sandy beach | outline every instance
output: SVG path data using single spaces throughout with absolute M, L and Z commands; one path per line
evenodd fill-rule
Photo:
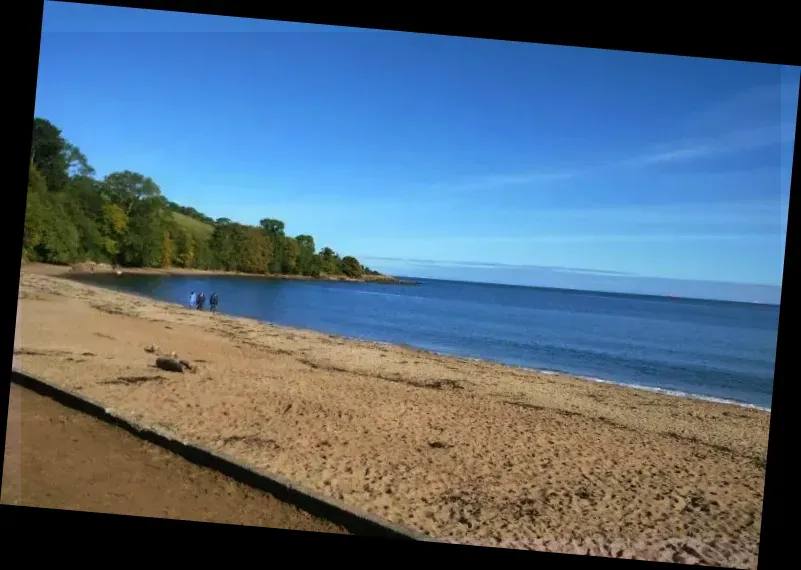
M 212 522 L 344 534 L 348 532 L 329 522 L 315 517 L 268 494 L 241 484 L 215 471 L 195 465 L 153 444 L 141 440 L 119 428 L 64 406 L 46 397 L 11 384 L 1 499 L 3 504 Z
M 693 400 L 471 360 L 440 356 L 410 348 L 363 342 L 203 312 L 102 289 L 55 276 L 61 269 L 24 265 L 20 285 L 15 366 L 86 395 L 122 413 L 219 450 L 256 467 L 277 473 L 353 506 L 444 540 L 463 543 L 644 559 L 756 568 L 769 420 L 768 412 L 724 404 Z M 173 374 L 154 367 L 155 355 L 144 350 L 151 344 L 199 364 L 196 373 Z

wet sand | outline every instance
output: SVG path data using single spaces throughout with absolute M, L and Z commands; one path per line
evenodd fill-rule
M 5 504 L 234 524 L 345 534 L 343 529 L 211 470 L 196 466 L 154 445 L 140 440 L 123 430 L 71 409 L 36 393 L 11 384 L 4 470 L 0 502 Z
M 441 539 L 464 543 L 750 568 L 756 566 L 770 413 L 724 404 L 699 401 L 418 351 L 402 347 L 365 342 L 196 311 L 66 280 L 26 268 L 21 278 L 17 363 L 22 369 L 86 395 L 144 423 L 158 426 L 372 513 Z M 197 373 L 176 374 L 154 368 L 155 355 L 144 351 L 151 344 L 199 364 Z

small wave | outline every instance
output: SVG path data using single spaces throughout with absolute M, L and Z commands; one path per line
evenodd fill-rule
M 636 389 L 671 396 L 736 406 L 771 413 L 771 408 L 740 401 L 699 394 L 629 383 L 614 381 L 595 377 L 573 374 L 569 372 L 545 369 L 538 369 L 529 367 L 510 365 L 518 368 L 544 375 L 562 375 L 592 382 Z M 456 357 L 466 361 L 492 363 L 511 365 L 503 362 L 476 357 L 467 357 L 426 348 L 421 349 L 427 352 L 441 357 Z M 383 342 L 380 343 L 391 346 L 395 343 Z
M 375 295 L 385 297 L 395 297 L 404 296 L 399 294 L 382 292 L 370 291 L 358 290 L 354 290 L 349 292 L 352 294 L 367 295 Z
M 767 412 L 771 413 L 771 408 L 731 399 L 722 398 L 700 394 L 662 388 L 609 380 L 595 377 L 579 375 L 564 371 L 557 371 L 545 369 L 539 369 L 528 367 L 519 367 L 525 370 L 544 375 L 561 375 L 592 382 L 636 389 L 666 395 L 723 404 L 730 405 Z
M 736 400 L 716 397 L 668 389 L 612 381 L 598 378 L 583 376 L 576 376 L 577 378 L 598 383 L 620 386 L 672 396 L 723 404 L 730 405 L 767 412 L 771 412 L 771 407 L 764 407 Z
M 405 299 L 412 300 L 417 300 L 426 299 L 423 296 L 383 292 L 381 291 L 353 290 L 348 292 L 357 295 L 371 295 L 383 297 L 401 297 Z

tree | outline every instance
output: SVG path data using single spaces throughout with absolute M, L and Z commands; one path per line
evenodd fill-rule
M 263 232 L 256 228 L 247 228 L 245 240 L 241 270 L 248 273 L 261 274 L 267 273 L 272 254 L 271 244 Z
M 192 267 L 195 260 L 195 241 L 192 235 L 186 228 L 180 228 L 175 237 L 176 257 L 176 262 L 180 267 L 187 268 Z
M 106 202 L 100 207 L 101 212 L 99 221 L 100 231 L 103 237 L 103 251 L 110 261 L 116 261 L 119 254 L 121 243 L 125 236 L 128 226 L 128 217 L 121 207 L 110 202 Z
M 32 159 L 30 164 L 23 238 L 23 256 L 28 259 L 35 257 L 36 250 L 43 240 L 44 226 L 46 219 L 46 194 L 47 190 L 44 178 L 35 166 Z
M 341 261 L 338 255 L 329 247 L 323 248 L 319 254 L 319 268 L 322 273 L 335 275 L 341 273 Z
M 161 196 L 161 190 L 152 179 L 136 172 L 127 170 L 110 174 L 103 179 L 103 190 L 110 199 L 117 204 L 129 215 L 137 202 L 151 198 L 157 198 Z
M 318 277 L 325 273 L 355 275 L 371 271 L 327 248 L 316 254 L 315 239 L 310 235 L 286 236 L 284 221 L 266 217 L 256 225 L 241 224 L 224 217 L 215 220 L 193 208 L 167 200 L 154 180 L 141 173 L 125 170 L 117 171 L 98 181 L 87 158 L 77 146 L 65 138 L 61 130 L 46 119 L 36 117 L 33 123 L 30 163 L 23 242 L 23 257 L 53 263 L 71 263 L 79 260 L 112 261 L 128 266 L 153 267 L 173 265 L 254 273 L 275 273 L 298 274 Z
M 209 247 L 213 254 L 213 268 L 229 271 L 234 270 L 233 260 L 234 256 L 233 242 L 231 238 L 233 226 L 228 224 L 218 224 L 213 231 L 212 235 L 209 242 Z
M 315 253 L 315 245 L 314 238 L 309 235 L 298 235 L 295 239 L 300 245 L 303 249 L 313 254 Z
M 106 258 L 105 241 L 90 206 L 77 199 L 68 188 L 63 194 L 54 199 L 60 200 L 66 215 L 72 222 L 77 230 L 79 241 L 79 256 L 85 260 L 92 259 L 102 259 Z
M 355 278 L 361 277 L 363 273 L 361 264 L 359 262 L 355 257 L 347 256 L 342 259 L 342 273 L 348 277 Z
M 275 238 L 284 236 L 284 222 L 276 219 L 264 218 L 259 223 L 265 234 L 269 237 Z
M 51 191 L 59 191 L 65 187 L 69 179 L 69 145 L 62 135 L 62 131 L 46 119 L 36 118 L 33 125 L 31 156 L 34 165 L 43 178 L 46 186 Z
M 94 176 L 95 172 L 94 168 L 90 166 L 86 157 L 79 148 L 68 142 L 65 150 L 68 167 L 67 173 L 71 177 L 89 177 Z
M 305 275 L 312 275 L 316 272 L 319 276 L 319 265 L 315 253 L 315 245 L 313 237 L 309 235 L 298 235 L 295 239 L 299 246 L 297 265 L 298 273 Z
M 171 267 L 174 259 L 175 251 L 174 244 L 169 230 L 164 230 L 163 232 L 161 258 L 161 268 L 167 268 Z
M 163 233 L 167 223 L 166 212 L 162 201 L 155 198 L 147 198 L 135 202 L 130 212 L 127 231 L 121 248 L 122 263 L 127 266 L 146 267 L 159 267 L 163 259 Z
M 288 237 L 284 237 L 279 240 L 281 247 L 281 272 L 288 275 L 299 274 L 299 263 L 301 255 L 301 245 L 296 239 Z

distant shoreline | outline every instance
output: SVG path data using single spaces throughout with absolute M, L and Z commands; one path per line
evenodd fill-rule
M 80 276 L 110 274 L 119 272 L 123 275 L 154 275 L 177 276 L 230 276 L 258 278 L 272 280 L 315 281 L 343 282 L 352 283 L 372 283 L 392 285 L 417 285 L 418 282 L 385 275 L 364 275 L 359 278 L 353 278 L 342 275 L 323 275 L 316 277 L 301 275 L 275 274 L 258 274 L 217 270 L 210 270 L 179 268 L 154 268 L 120 267 L 114 268 L 107 264 L 86 263 L 74 264 L 70 266 L 63 266 L 39 263 L 31 264 L 25 263 L 26 267 L 41 266 L 46 274 Z

